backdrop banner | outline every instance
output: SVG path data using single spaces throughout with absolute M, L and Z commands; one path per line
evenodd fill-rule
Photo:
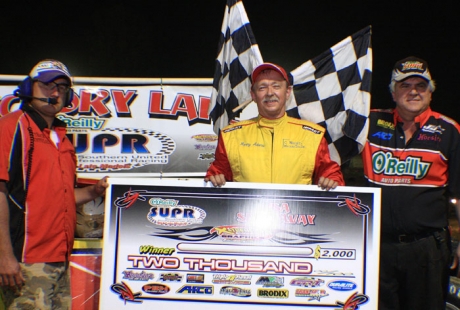
M 75 93 L 71 107 L 65 107 L 57 117 L 67 123 L 68 136 L 75 146 L 78 162 L 77 171 L 79 178 L 97 178 L 114 175 L 126 177 L 155 177 L 204 176 L 209 164 L 214 160 L 214 153 L 217 143 L 217 136 L 213 131 L 208 111 L 212 89 L 211 85 L 136 85 L 118 86 L 114 84 L 105 86 L 99 85 L 77 85 L 73 87 Z M 0 117 L 20 108 L 20 99 L 13 94 L 17 86 L 0 85 Z M 249 118 L 258 115 L 255 104 L 246 110 L 244 117 Z M 135 83 L 134 79 L 129 83 Z
M 197 180 L 170 179 L 111 178 L 107 194 L 103 246 L 100 309 L 178 309 L 183 306 L 189 309 L 265 309 L 269 305 L 275 309 L 305 309 L 376 309 L 378 294 L 378 270 L 380 223 L 380 188 L 339 187 L 332 191 L 322 191 L 315 186 L 250 183 L 227 183 L 224 187 L 216 188 Z

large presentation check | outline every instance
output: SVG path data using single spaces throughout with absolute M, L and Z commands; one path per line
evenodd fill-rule
M 111 178 L 106 197 L 106 209 L 104 229 L 100 309 L 220 309 L 287 309 L 365 309 L 377 309 L 380 218 L 380 188 L 340 187 L 331 191 L 324 191 L 315 186 L 248 183 L 228 183 L 219 189 L 208 185 L 201 180 L 145 179 Z

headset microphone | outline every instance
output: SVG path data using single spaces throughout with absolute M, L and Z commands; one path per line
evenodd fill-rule
M 30 96 L 20 94 L 19 91 L 15 91 L 14 94 L 16 96 L 22 99 L 34 99 L 42 101 L 47 103 L 50 104 L 54 105 L 58 103 L 57 99 L 55 98 L 41 98 Z

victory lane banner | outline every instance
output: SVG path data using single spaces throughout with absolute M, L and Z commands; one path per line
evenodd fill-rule
M 331 191 L 324 191 L 315 186 L 229 182 L 221 188 L 214 188 L 201 180 L 125 178 L 110 178 L 105 202 L 106 207 L 103 246 L 100 309 L 177 309 L 182 306 L 191 309 L 266 309 L 268 305 L 272 309 L 305 309 L 376 309 L 378 294 L 378 271 L 380 220 L 380 188 L 339 187 Z
M 212 86 L 199 79 L 193 80 L 196 85 L 181 84 L 131 85 L 118 86 L 115 78 L 110 85 L 92 85 L 78 84 L 73 87 L 74 94 L 71 106 L 65 108 L 56 116 L 67 124 L 67 135 L 75 147 L 77 159 L 77 171 L 79 178 L 97 178 L 105 176 L 140 177 L 187 177 L 196 176 L 203 177 L 209 165 L 213 160 L 218 137 L 213 131 L 208 111 Z M 13 94 L 18 85 L 4 85 L 0 84 L 0 117 L 18 109 L 22 100 Z M 245 118 L 257 116 L 255 103 L 250 109 L 245 109 Z M 135 83 L 137 79 L 126 79 L 126 82 Z
M 127 177 L 204 177 L 206 171 L 213 159 L 218 137 L 214 132 L 208 111 L 212 89 L 211 81 L 204 79 L 180 79 L 171 81 L 167 84 L 137 85 L 117 85 L 118 78 L 108 79 L 108 85 L 102 84 L 105 80 L 101 78 L 97 85 L 84 84 L 80 83 L 73 86 L 74 94 L 71 107 L 66 107 L 56 116 L 67 124 L 67 135 L 76 149 L 78 178 L 94 179 L 106 176 Z M 0 117 L 18 109 L 21 101 L 14 93 L 18 85 L 2 85 L 0 76 Z M 243 111 L 242 120 L 257 116 L 257 108 L 254 103 Z M 138 83 L 138 79 L 122 79 L 126 83 Z M 88 83 L 84 78 L 74 78 Z

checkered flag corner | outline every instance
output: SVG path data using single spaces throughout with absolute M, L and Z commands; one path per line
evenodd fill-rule
M 236 108 L 251 102 L 250 89 L 251 85 L 250 76 L 254 68 L 263 62 L 261 54 L 250 25 L 248 18 L 241 0 L 227 0 L 218 47 L 218 53 L 215 64 L 215 70 L 213 80 L 213 88 L 211 96 L 211 104 L 209 110 L 209 114 L 213 124 L 214 133 L 218 134 L 221 128 L 225 127 L 233 120 L 240 115 L 241 109 Z
M 306 62 L 291 72 L 293 79 L 294 98 L 289 103 L 287 110 L 288 115 L 311 121 L 324 127 L 327 131 L 325 137 L 328 143 L 331 159 L 340 164 L 347 162 L 354 156 L 359 154 L 362 150 L 367 138 L 371 96 L 372 57 L 371 40 L 371 26 L 368 26 L 338 43 L 318 56 Z

